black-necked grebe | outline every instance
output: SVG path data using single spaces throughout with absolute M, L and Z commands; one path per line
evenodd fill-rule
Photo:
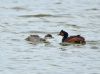
M 59 35 L 63 36 L 62 42 L 74 43 L 81 44 L 86 44 L 86 42 L 84 38 L 85 37 L 83 37 L 79 35 L 72 36 L 68 37 L 68 33 L 65 31 L 61 30 L 59 34 Z

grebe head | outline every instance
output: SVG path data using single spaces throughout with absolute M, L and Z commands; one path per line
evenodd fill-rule
M 54 37 L 50 34 L 46 34 L 48 35 L 45 35 L 44 39 L 45 38 L 46 39 L 50 39 Z
M 59 34 L 59 35 L 68 37 L 68 33 L 66 31 L 62 30 L 61 30 Z
M 63 36 L 62 41 L 62 42 L 66 41 L 64 40 L 68 38 L 68 33 L 66 31 L 62 30 L 61 30 L 59 34 L 59 35 Z

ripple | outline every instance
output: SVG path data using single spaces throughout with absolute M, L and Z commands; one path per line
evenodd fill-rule
M 53 15 L 47 14 L 38 14 L 36 15 L 24 15 L 19 17 L 51 17 Z
M 100 49 L 96 46 L 92 46 L 91 49 Z
M 91 49 L 97 49 L 98 51 L 99 47 L 98 44 L 99 46 L 100 42 L 99 39 L 98 41 L 87 41 L 87 44 L 89 44 Z
M 22 33 L 36 33 L 47 34 L 58 34 L 60 32 L 51 32 L 39 31 L 28 31 L 26 32 L 19 32 Z
M 18 41 L 19 42 L 21 40 L 17 39 L 10 39 L 13 41 Z
M 74 24 L 65 24 L 65 26 L 73 27 L 78 29 L 82 27 L 80 26 L 78 26 Z
M 17 7 L 13 7 L 10 9 L 19 10 L 30 10 L 23 7 L 15 6 Z
M 50 64 L 51 66 L 58 67 L 62 67 L 56 64 Z
M 0 70 L 1 73 L 3 70 Z
M 57 2 L 54 4 L 63 4 L 61 2 Z
M 95 45 L 100 44 L 100 43 L 99 39 L 98 41 L 87 41 L 88 45 L 89 44 Z
M 100 10 L 100 9 L 96 8 L 92 8 L 90 9 L 85 9 L 88 11 L 92 11 L 90 10 L 95 11 Z
M 47 14 L 36 14 L 32 15 L 23 15 L 18 17 L 24 17 L 28 18 L 33 17 L 63 17 L 61 15 L 57 15 Z
M 12 70 L 16 70 L 16 68 L 8 66 L 8 67 L 5 68 Z

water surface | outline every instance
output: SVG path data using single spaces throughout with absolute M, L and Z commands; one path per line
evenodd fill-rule
M 0 51 L 0 59 L 1 57 L 0 66 L 0 74 L 50 74 L 100 74 L 100 0 L 52 0 L 54 1 L 48 0 L 0 0 Z M 63 29 L 67 31 L 70 35 L 74 35 L 79 34 L 85 37 L 88 44 L 84 45 L 70 45 L 64 46 L 60 45 L 62 37 L 58 36 L 59 31 Z M 41 36 L 42 37 L 48 33 L 52 34 L 54 38 L 49 40 L 50 43 L 40 43 L 35 45 L 28 43 L 30 42 L 25 41 L 25 38 L 31 34 L 37 34 Z

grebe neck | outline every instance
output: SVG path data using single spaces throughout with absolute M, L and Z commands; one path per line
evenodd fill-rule
M 65 33 L 63 37 L 62 42 L 66 41 L 64 40 L 68 38 L 68 33 Z

